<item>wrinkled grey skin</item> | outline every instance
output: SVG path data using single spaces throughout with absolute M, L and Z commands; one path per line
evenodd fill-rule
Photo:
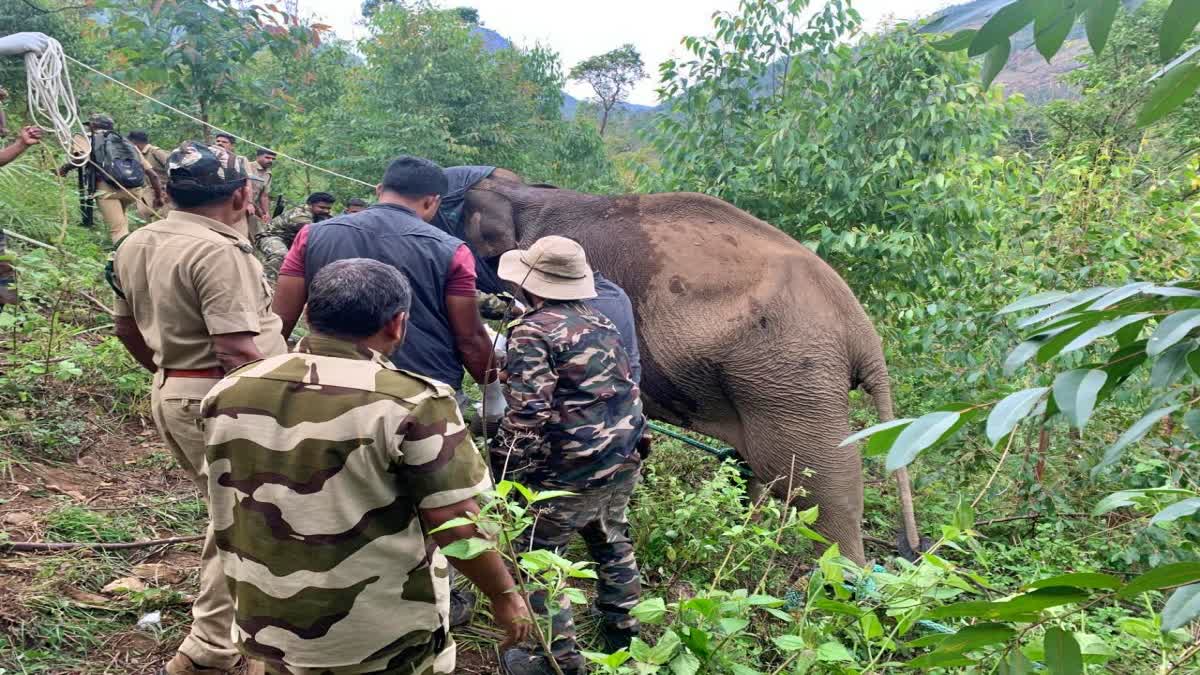
M 806 492 L 797 502 L 821 507 L 817 529 L 839 544 L 842 553 L 858 563 L 864 562 L 861 527 L 863 507 L 862 463 L 857 447 L 837 447 L 849 434 L 848 391 L 859 386 L 872 395 L 882 419 L 892 419 L 890 386 L 879 337 L 850 289 L 834 270 L 813 253 L 773 227 L 720 200 L 700 194 L 683 193 L 605 197 L 523 184 L 515 174 L 499 169 L 467 194 L 464 214 L 468 243 L 485 259 L 551 234 L 569 236 L 582 244 L 592 265 L 627 290 L 636 313 L 644 370 L 642 388 L 649 415 L 720 439 L 736 447 L 758 477 L 783 498 L 791 485 Z

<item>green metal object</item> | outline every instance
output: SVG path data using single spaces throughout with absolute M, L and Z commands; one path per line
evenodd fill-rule
M 711 446 L 674 431 L 655 422 L 651 421 L 647 424 L 654 431 L 670 437 L 702 450 L 712 455 L 722 461 L 736 456 L 736 451 L 732 448 L 719 448 Z M 746 469 L 743 469 L 743 473 L 746 473 Z

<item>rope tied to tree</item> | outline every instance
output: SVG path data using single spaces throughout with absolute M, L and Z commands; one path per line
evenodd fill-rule
M 36 125 L 53 133 L 63 148 L 71 165 L 81 167 L 87 162 L 91 151 L 84 144 L 89 143 L 80 118 L 67 63 L 68 58 L 58 40 L 50 38 L 48 47 L 39 54 L 34 52 L 25 52 L 25 63 L 27 74 L 27 99 L 31 118 Z

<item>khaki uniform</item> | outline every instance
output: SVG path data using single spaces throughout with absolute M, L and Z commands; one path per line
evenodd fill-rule
M 168 179 L 168 164 L 169 152 L 152 144 L 148 144 L 140 152 L 148 169 L 157 175 L 164 188 Z M 169 209 L 166 205 L 156 210 L 151 208 L 154 203 L 155 196 L 153 187 L 147 179 L 146 185 L 141 188 L 140 196 L 142 201 L 136 203 L 136 213 L 144 220 L 148 221 L 161 219 Z
M 83 170 L 96 172 L 96 188 L 94 194 L 96 206 L 105 222 L 109 227 L 111 239 L 114 243 L 129 234 L 127 209 L 138 201 L 134 196 L 147 187 L 150 179 L 146 178 L 147 186 L 140 188 L 129 189 L 111 184 L 105 177 L 101 169 L 90 162 Z M 76 135 L 74 153 L 81 155 L 90 151 L 87 142 Z M 143 169 L 148 172 L 154 171 L 143 154 L 142 159 Z M 93 146 L 96 142 L 94 132 L 89 140 Z M 152 203 L 152 188 L 150 188 Z
M 272 178 L 271 168 L 263 169 L 256 160 L 244 157 L 240 160 L 249 179 L 251 188 L 251 204 L 257 206 L 264 192 L 269 196 Z M 249 241 L 254 242 L 263 229 L 263 224 L 257 216 L 251 213 L 247 215 L 247 237 Z
M 113 256 L 114 284 L 125 297 L 115 300 L 115 315 L 133 317 L 158 366 L 152 392 L 152 414 L 160 435 L 208 501 L 208 485 L 204 475 L 204 441 L 198 426 L 201 401 L 219 378 L 174 376 L 172 370 L 200 371 L 220 367 L 211 343 L 211 335 L 247 332 L 256 333 L 255 343 L 266 357 L 286 353 L 280 319 L 270 311 L 271 292 L 248 242 L 234 228 L 204 217 L 176 210 L 168 212 L 166 218 L 137 230 L 123 241 Z M 200 588 L 193 607 L 193 625 L 179 651 L 200 665 L 230 669 L 240 658 L 231 638 L 233 604 L 221 568 L 211 525 L 201 553 Z

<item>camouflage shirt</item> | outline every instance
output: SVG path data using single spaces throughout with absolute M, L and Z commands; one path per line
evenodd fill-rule
M 269 226 L 258 236 L 263 237 L 280 237 L 289 249 L 298 233 L 305 225 L 313 223 L 314 219 L 308 204 L 292 208 L 271 220 Z
M 348 342 L 312 335 L 299 342 L 294 352 L 251 363 L 233 372 L 213 388 L 203 404 L 211 517 L 222 565 L 231 587 L 235 609 L 234 637 L 242 652 L 280 668 L 348 668 L 355 672 L 452 673 L 455 648 L 448 632 L 448 563 L 423 530 L 417 508 L 438 508 L 474 497 L 491 485 L 487 470 L 468 433 L 448 386 L 395 368 L 386 357 Z
M 505 393 L 509 407 L 492 451 L 494 466 L 503 466 L 496 453 L 505 454 L 512 448 L 508 469 L 523 473 L 522 480 L 539 487 L 561 489 L 583 489 L 603 486 L 616 471 L 639 459 L 635 447 L 645 424 L 638 388 L 631 378 L 628 358 L 620 344 L 620 338 L 612 322 L 581 302 L 551 302 L 522 316 L 509 335 L 506 365 L 508 380 Z

